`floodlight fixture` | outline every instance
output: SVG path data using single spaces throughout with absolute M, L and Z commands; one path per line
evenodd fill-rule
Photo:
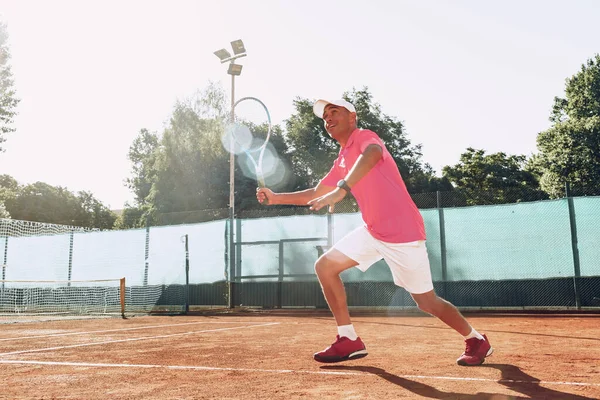
M 230 63 L 227 73 L 230 75 L 238 76 L 241 74 L 242 68 L 243 66 L 239 64 L 236 64 L 232 62 L 233 63 Z
M 214 54 L 223 62 L 224 62 L 228 59 L 231 58 L 231 54 L 225 49 L 221 49 L 214 52 Z
M 245 53 L 246 51 L 245 47 L 241 39 L 233 41 L 232 40 L 231 44 L 234 54 L 235 55 L 239 55 Z

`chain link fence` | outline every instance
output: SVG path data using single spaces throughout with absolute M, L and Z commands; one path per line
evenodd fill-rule
M 596 245 L 600 238 L 596 228 L 600 222 L 600 197 L 598 191 L 565 187 L 570 197 L 551 199 L 543 192 L 517 193 L 479 192 L 475 195 L 459 191 L 412 194 L 413 199 L 422 212 L 428 236 L 427 244 L 436 292 L 462 309 L 479 310 L 570 310 L 597 309 L 600 305 L 600 255 Z M 327 308 L 313 269 L 314 262 L 328 248 L 345 234 L 363 222 L 356 203 L 351 196 L 336 205 L 332 215 L 325 210 L 314 213 L 306 207 L 276 206 L 237 211 L 232 225 L 228 223 L 227 236 L 231 240 L 227 249 L 228 305 L 270 308 Z M 349 306 L 390 309 L 410 309 L 416 307 L 409 294 L 395 285 L 384 261 L 380 261 L 365 273 L 352 269 L 343 273 Z
M 314 264 L 320 255 L 346 234 L 363 223 L 356 202 L 349 195 L 330 213 L 324 209 L 314 213 L 306 207 L 275 206 L 238 209 L 233 219 L 228 209 L 206 210 L 155 214 L 146 228 L 112 231 L 77 232 L 72 226 L 59 231 L 36 231 L 45 225 L 9 220 L 0 235 L 0 246 L 3 250 L 2 279 L 7 280 L 99 280 L 125 277 L 127 284 L 127 304 L 143 311 L 185 312 L 199 307 L 328 308 L 314 272 Z M 429 258 L 436 292 L 462 309 L 505 310 L 600 310 L 600 193 L 580 188 L 564 188 L 572 196 L 553 199 L 539 193 L 520 194 L 512 201 L 506 194 L 479 192 L 476 196 L 457 191 L 414 194 L 413 199 L 420 209 L 425 223 Z M 352 268 L 342 274 L 350 307 L 387 310 L 416 308 L 406 290 L 394 285 L 391 274 L 384 261 L 380 261 L 364 272 Z

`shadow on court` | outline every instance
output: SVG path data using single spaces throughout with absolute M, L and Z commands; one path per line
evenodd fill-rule
M 595 398 L 587 397 L 546 388 L 539 385 L 540 380 L 525 373 L 515 366 L 506 364 L 485 364 L 475 368 L 495 368 L 501 371 L 502 377 L 497 382 L 510 389 L 518 392 L 528 397 L 513 396 L 491 393 L 480 392 L 475 394 L 443 391 L 429 385 L 392 374 L 380 368 L 365 366 L 354 366 L 334 365 L 322 366 L 321 369 L 332 370 L 358 371 L 372 374 L 422 397 L 436 399 L 449 399 L 453 398 L 469 400 L 502 400 L 525 399 L 536 399 L 561 400 L 565 399 L 578 400 L 594 400 Z

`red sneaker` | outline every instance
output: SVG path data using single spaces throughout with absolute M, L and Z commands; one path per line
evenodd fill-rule
M 457 359 L 457 364 L 463 366 L 471 366 L 480 365 L 484 362 L 485 358 L 493 353 L 493 349 L 490 344 L 485 334 L 483 334 L 484 339 L 472 338 L 465 340 L 466 346 L 465 352 Z
M 364 357 L 368 354 L 365 346 L 360 337 L 353 341 L 346 337 L 341 337 L 337 334 L 336 340 L 333 344 L 324 350 L 314 354 L 314 360 L 325 363 L 333 363 L 348 360 L 356 359 Z

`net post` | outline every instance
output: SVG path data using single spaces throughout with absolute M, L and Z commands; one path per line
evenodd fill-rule
M 73 255 L 74 234 L 74 230 L 71 230 L 69 236 L 69 250 L 68 267 L 67 280 L 70 282 L 66 285 L 69 287 L 71 286 L 71 283 L 70 283 L 72 275 Z
M 126 319 L 125 314 L 125 300 L 126 288 L 125 277 L 124 277 L 120 279 L 120 299 L 121 311 L 121 315 L 123 319 Z

